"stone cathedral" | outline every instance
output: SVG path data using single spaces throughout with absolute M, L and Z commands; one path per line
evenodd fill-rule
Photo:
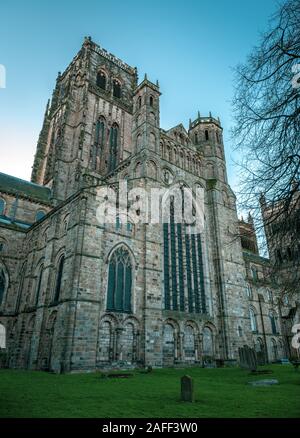
M 64 73 L 58 75 L 52 97 L 47 106 L 33 164 L 31 182 L 0 173 L 0 366 L 67 372 L 138 366 L 166 367 L 193 364 L 201 366 L 236 362 L 239 347 L 246 344 L 254 347 L 265 361 L 274 361 L 287 355 L 279 311 L 272 297 L 276 292 L 268 279 L 268 260 L 259 256 L 252 219 L 238 220 L 234 195 L 227 180 L 221 121 L 211 115 L 190 120 L 188 130 L 181 123 L 167 130 L 160 128 L 160 90 L 158 82 L 152 83 L 146 76 L 139 84 L 137 71 L 96 44 L 88 37 Z M 174 186 L 204 189 L 204 228 L 201 233 L 188 235 L 183 224 L 175 223 L 171 214 L 170 222 L 160 224 L 132 223 L 120 216 L 115 222 L 102 224 L 97 220 L 98 188 L 106 185 L 114 190 L 121 179 L 127 181 L 128 186 L 148 189 Z

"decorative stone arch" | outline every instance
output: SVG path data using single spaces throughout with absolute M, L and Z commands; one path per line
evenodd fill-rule
M 128 316 L 123 323 L 123 330 L 120 338 L 121 340 L 121 344 L 119 350 L 119 360 L 125 361 L 128 364 L 136 363 L 139 358 L 139 330 L 140 324 L 138 320 L 133 316 Z
M 135 269 L 137 269 L 138 265 L 138 263 L 135 255 L 132 248 L 125 242 L 123 241 L 121 242 L 119 242 L 111 248 L 110 248 L 105 257 L 106 264 L 108 264 L 113 253 L 118 248 L 123 246 L 129 253 L 131 258 L 132 264 Z
M 199 340 L 199 333 L 200 333 L 198 325 L 194 320 L 188 320 L 184 325 L 182 346 L 184 359 L 187 362 L 196 362 L 199 358 L 200 349 Z
M 174 320 L 169 318 L 163 322 L 163 334 L 162 338 L 163 348 L 163 366 L 174 366 L 175 361 L 179 357 L 180 347 L 179 349 L 180 337 L 180 329 L 179 324 Z
M 249 307 L 249 312 L 250 324 L 252 332 L 257 332 L 257 314 L 258 314 L 257 310 L 255 306 L 251 304 Z
M 158 166 L 155 160 L 151 159 L 146 162 L 147 174 L 148 177 L 155 179 L 157 179 L 158 170 Z
M 62 218 L 60 228 L 61 226 L 60 235 L 65 235 L 67 231 L 69 223 L 70 217 L 70 213 L 66 213 Z
M 161 139 L 160 144 L 160 154 L 162 158 L 165 158 L 165 146 L 163 141 Z
M 40 297 L 40 293 L 41 289 L 42 279 L 44 271 L 44 266 L 45 258 L 43 255 L 36 264 L 34 272 L 34 280 L 32 286 L 32 303 L 37 305 Z
M 206 165 L 206 177 L 207 179 L 211 179 L 215 178 L 215 171 L 214 164 L 212 162 L 208 162 Z
M 208 322 L 206 322 L 203 327 L 202 332 L 202 353 L 204 357 L 207 356 L 211 358 L 215 357 L 216 355 L 217 348 L 216 347 L 216 332 L 217 334 L 216 328 L 212 323 Z
M 104 364 L 110 363 L 114 360 L 115 352 L 115 344 L 116 328 L 118 327 L 119 323 L 118 319 L 114 315 L 110 314 L 106 314 L 100 319 L 99 323 L 98 336 L 97 342 L 96 365 L 100 366 Z
M 168 142 L 166 146 L 166 157 L 165 157 L 168 162 L 172 163 L 172 158 L 173 160 L 172 153 L 172 148 L 170 142 Z
M 178 153 L 179 157 L 178 162 L 179 167 L 184 168 L 184 156 L 183 151 L 180 147 L 179 149 L 179 155 Z
M 107 89 L 107 87 L 109 79 L 109 73 L 105 65 L 102 64 L 98 65 L 96 72 L 96 81 L 99 73 L 103 73 L 105 75 L 106 79 L 106 85 L 105 89 Z
M 178 150 L 176 146 L 173 146 L 173 150 L 174 164 L 177 165 L 178 165 Z
M 142 164 L 139 160 L 134 166 L 134 176 L 137 178 L 141 177 L 142 173 Z
M 196 174 L 197 173 L 197 169 L 196 160 L 195 156 L 193 156 L 192 161 L 192 172 Z
M 122 92 L 124 83 L 122 79 L 119 75 L 115 76 L 114 76 L 111 78 L 112 94 L 114 97 L 121 98 L 123 93 Z M 115 89 L 116 84 L 118 84 L 119 90 L 118 92 L 116 88 Z
M 55 256 L 54 258 L 54 262 L 52 278 L 52 300 L 54 303 L 57 299 L 57 295 L 60 295 L 60 293 L 63 288 L 63 280 L 65 267 L 66 257 L 66 251 L 64 246 L 57 251 Z M 58 288 L 59 286 L 59 290 L 58 292 Z M 61 277 L 60 279 L 58 278 Z

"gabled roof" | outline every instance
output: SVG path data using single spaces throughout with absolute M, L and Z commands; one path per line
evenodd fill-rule
M 173 127 L 166 131 L 169 134 L 174 132 L 175 131 L 179 132 L 177 133 L 181 133 L 185 136 L 188 137 L 188 133 L 182 123 L 179 124 L 174 127 Z
M 43 186 L 5 174 L 0 172 L 0 192 L 4 192 L 27 197 L 35 201 L 45 203 L 49 203 L 51 196 L 51 189 L 47 187 Z

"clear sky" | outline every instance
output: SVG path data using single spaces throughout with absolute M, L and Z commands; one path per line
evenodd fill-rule
M 0 89 L 0 171 L 26 179 L 30 179 L 32 162 L 47 100 L 51 95 L 58 71 L 63 71 L 80 48 L 85 35 L 91 36 L 94 41 L 132 66 L 137 66 L 140 80 L 147 73 L 150 80 L 159 80 L 161 91 L 161 127 L 167 129 L 181 122 L 187 127 L 189 118 L 195 119 L 198 109 L 205 116 L 210 110 L 214 116 L 219 116 L 223 125 L 229 177 L 229 181 L 235 188 L 236 182 L 235 168 L 232 162 L 232 148 L 229 137 L 229 129 L 232 123 L 230 102 L 233 90 L 233 78 L 232 67 L 244 61 L 251 48 L 258 43 L 259 33 L 266 28 L 269 16 L 277 9 L 277 0 L 181 0 L 141 1 L 131 0 L 86 0 L 50 0 L 13 0 L 0 3 L 0 63 L 6 67 L 6 89 Z

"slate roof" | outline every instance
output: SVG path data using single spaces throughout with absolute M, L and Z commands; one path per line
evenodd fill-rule
M 0 172 L 0 192 L 4 192 L 9 193 L 16 194 L 27 197 L 33 200 L 42 202 L 43 203 L 50 203 L 51 191 L 48 187 L 43 186 L 5 174 Z

